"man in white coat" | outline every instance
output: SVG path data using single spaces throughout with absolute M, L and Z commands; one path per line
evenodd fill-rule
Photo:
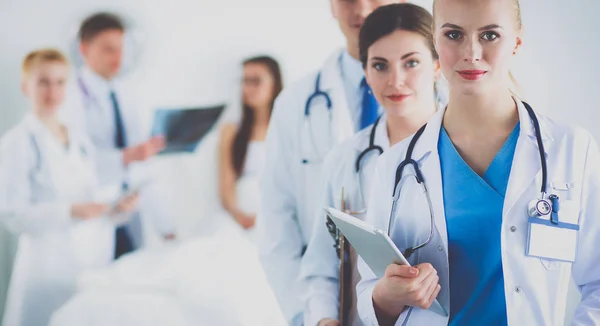
M 81 24 L 79 32 L 80 50 L 85 62 L 84 66 L 79 70 L 69 93 L 68 104 L 63 111 L 65 119 L 70 119 L 74 125 L 83 128 L 88 134 L 97 149 L 97 164 L 100 180 L 104 184 L 114 184 L 125 189 L 135 183 L 140 183 L 139 179 L 146 180 L 152 178 L 152 168 L 150 159 L 164 147 L 164 140 L 160 137 L 149 138 L 149 131 L 142 116 L 142 108 L 132 99 L 131 95 L 116 78 L 121 68 L 125 28 L 124 24 L 118 16 L 108 13 L 98 13 L 89 17 Z M 140 192 L 140 214 L 134 214 L 131 219 L 116 230 L 116 240 L 115 259 L 141 246 L 143 242 L 142 226 L 148 222 L 155 227 L 163 239 L 169 240 L 175 237 L 174 226 L 166 211 L 165 203 L 156 184 L 145 182 Z
M 376 7 L 398 1 L 386 0 L 330 0 L 331 9 L 346 39 L 346 48 L 335 52 L 318 71 L 285 88 L 276 100 L 266 142 L 267 152 L 265 171 L 262 181 L 262 201 L 257 220 L 258 244 L 261 260 L 269 281 L 287 320 L 293 326 L 302 325 L 303 315 L 302 297 L 307 286 L 298 279 L 302 256 L 310 238 L 315 214 L 319 201 L 315 194 L 324 157 L 333 146 L 374 122 L 378 115 L 379 106 L 364 81 L 364 73 L 358 57 L 358 35 L 364 20 Z

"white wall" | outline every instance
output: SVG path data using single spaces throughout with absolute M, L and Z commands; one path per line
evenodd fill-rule
M 240 61 L 249 54 L 270 53 L 282 61 L 286 84 L 319 65 L 331 50 L 342 44 L 342 39 L 335 22 L 331 19 L 327 0 L 222 0 L 218 1 L 198 0 L 66 0 L 54 1 L 32 0 L 1 0 L 0 5 L 0 43 L 2 47 L 0 59 L 0 134 L 20 119 L 26 108 L 26 102 L 19 93 L 19 62 L 27 51 L 40 46 L 56 46 L 66 50 L 81 18 L 97 9 L 115 9 L 135 18 L 144 41 L 144 51 L 134 71 L 128 77 L 152 107 L 208 104 L 222 102 L 233 104 L 231 115 L 236 115 Z M 597 77 L 600 72 L 600 48 L 594 22 L 600 9 L 600 0 L 561 1 L 557 0 L 527 0 L 522 2 L 526 33 L 524 47 L 515 65 L 514 72 L 525 91 L 526 97 L 537 110 L 544 111 L 561 120 L 574 122 L 585 127 L 600 140 L 600 129 L 594 127 L 600 117 L 596 107 Z M 173 212 L 184 235 L 193 226 L 213 215 L 219 206 L 216 190 L 216 137 L 214 133 L 206 139 L 195 154 L 164 159 L 164 185 L 170 189 Z M 414 0 L 430 8 L 432 0 Z M 0 294 L 3 286 L 2 277 L 7 271 L 0 269 Z

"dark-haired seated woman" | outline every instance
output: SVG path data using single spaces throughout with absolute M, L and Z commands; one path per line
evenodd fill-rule
M 251 58 L 244 61 L 243 70 L 242 100 L 243 110 L 241 124 L 226 124 L 222 131 L 220 151 L 220 196 L 223 207 L 240 226 L 251 233 L 256 219 L 256 214 L 260 200 L 258 183 L 264 160 L 264 141 L 274 101 L 282 88 L 282 79 L 278 63 L 272 58 L 264 56 Z

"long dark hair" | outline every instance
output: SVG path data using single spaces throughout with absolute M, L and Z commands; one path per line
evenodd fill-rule
M 243 103 L 243 107 L 242 120 L 233 141 L 232 152 L 232 160 L 234 169 L 238 178 L 241 175 L 243 168 L 252 131 L 254 124 L 254 111 L 247 103 Z M 278 62 L 274 59 L 268 56 L 259 56 L 246 59 L 243 63 L 244 66 L 248 64 L 262 64 L 267 68 L 274 82 L 270 104 L 270 112 L 272 112 L 275 99 L 282 90 L 283 86 L 280 68 Z
M 398 3 L 379 7 L 370 14 L 365 20 L 359 34 L 359 56 L 363 67 L 366 67 L 368 56 L 368 48 L 380 39 L 398 30 L 404 30 L 418 33 L 425 38 L 434 59 L 438 59 L 438 55 L 435 49 L 433 40 L 432 27 L 433 17 L 429 12 L 420 6 L 408 3 Z

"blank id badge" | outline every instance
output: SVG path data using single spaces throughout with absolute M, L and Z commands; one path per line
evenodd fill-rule
M 559 261 L 574 262 L 576 254 L 578 237 L 579 225 L 562 222 L 557 220 L 555 221 L 537 217 L 529 217 L 529 223 L 526 256 L 535 257 Z

